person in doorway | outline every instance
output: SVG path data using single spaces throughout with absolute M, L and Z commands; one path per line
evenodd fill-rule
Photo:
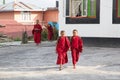
M 34 37 L 34 42 L 37 44 L 35 45 L 39 45 L 41 42 L 41 37 L 42 27 L 39 23 L 39 20 L 36 20 L 36 24 L 35 24 L 33 29 L 32 32 L 32 33 Z
M 68 59 L 67 52 L 68 51 L 70 47 L 70 43 L 68 39 L 65 35 L 65 31 L 61 31 L 61 35 L 58 40 L 57 43 L 56 47 L 56 51 L 58 55 L 57 59 L 57 63 L 55 64 L 60 65 L 59 70 L 63 69 L 62 68 L 62 65 L 66 63 L 68 63 Z
M 81 37 L 78 36 L 78 32 L 75 28 L 73 31 L 73 35 L 71 39 L 71 50 L 72 58 L 73 68 L 76 69 L 76 63 L 77 63 L 79 59 L 80 53 L 82 53 L 83 47 L 83 43 Z
M 78 12 L 76 16 L 76 17 L 80 17 L 82 12 L 81 9 L 81 3 L 80 3 L 78 8 Z

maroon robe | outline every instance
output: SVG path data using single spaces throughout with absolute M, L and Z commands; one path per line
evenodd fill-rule
M 53 36 L 53 30 L 52 26 L 50 26 L 46 29 L 48 29 L 48 40 L 52 40 Z
M 35 26 L 34 24 L 34 28 L 32 32 L 34 36 L 34 42 L 37 44 L 41 43 L 41 36 L 42 28 L 40 24 L 36 24 Z
M 71 42 L 71 46 L 72 58 L 73 65 L 74 65 L 78 62 L 80 55 L 80 54 L 82 51 L 83 44 L 82 39 L 78 36 L 72 36 Z
M 57 55 L 58 53 L 57 63 L 55 64 L 64 64 L 68 62 L 67 50 L 68 52 L 70 45 L 70 43 L 67 37 L 63 36 L 59 38 L 57 44 L 56 49 Z

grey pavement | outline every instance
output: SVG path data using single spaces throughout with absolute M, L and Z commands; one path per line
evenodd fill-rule
M 68 54 L 69 58 L 69 63 L 65 65 L 64 66 L 63 70 L 61 71 L 58 70 L 58 65 L 56 65 L 56 61 L 57 55 L 55 51 L 55 47 L 56 43 L 55 41 L 51 42 L 43 42 L 38 46 L 37 46 L 32 42 L 31 42 L 27 44 L 22 44 L 19 42 L 5 43 L 0 44 L 1 45 L 0 50 L 0 80 L 120 80 L 120 48 L 108 47 L 98 47 L 88 46 L 84 46 L 84 50 L 80 57 L 80 59 L 77 65 L 77 69 L 74 70 L 72 67 L 71 57 L 71 53 L 69 50 Z

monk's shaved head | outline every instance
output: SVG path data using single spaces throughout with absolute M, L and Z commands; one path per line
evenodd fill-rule
M 39 24 L 39 20 L 36 20 L 36 24 Z
M 65 33 L 64 29 L 63 31 L 62 29 L 61 33 Z
M 79 30 L 75 29 L 72 31 L 75 32 L 75 31 L 78 32 L 78 31 Z
M 73 32 L 73 36 L 77 36 L 78 34 L 78 30 L 74 29 Z
M 64 36 L 65 35 L 65 31 L 63 29 L 61 32 L 61 36 Z

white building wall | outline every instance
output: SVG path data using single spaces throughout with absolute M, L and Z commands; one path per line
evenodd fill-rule
M 83 37 L 100 37 L 115 38 L 120 38 L 120 24 L 112 24 L 112 13 L 113 7 L 112 9 L 113 5 L 113 0 L 100 0 L 100 24 L 65 24 L 65 16 L 66 18 L 65 13 L 65 4 L 62 2 L 66 0 L 59 0 L 60 5 L 59 8 L 59 22 L 60 26 L 59 28 L 60 30 L 58 31 L 64 30 L 66 31 L 66 35 L 68 36 L 72 36 L 72 31 L 73 29 L 77 29 L 79 31 L 79 35 Z

